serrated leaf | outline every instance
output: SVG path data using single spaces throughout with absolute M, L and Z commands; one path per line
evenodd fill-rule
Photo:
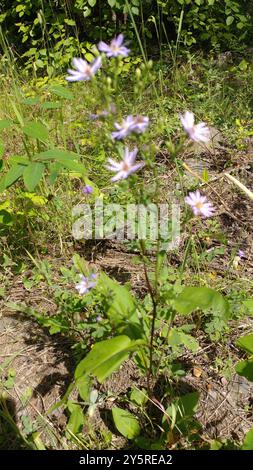
M 125 437 L 129 439 L 133 439 L 137 437 L 140 433 L 141 429 L 138 421 L 135 416 L 134 416 L 127 410 L 122 409 L 118 407 L 116 407 L 112 409 L 112 414 L 114 422 L 115 425 L 118 431 Z
M 23 129 L 23 132 L 28 136 L 39 140 L 43 142 L 44 142 L 48 141 L 49 135 L 48 128 L 47 130 L 46 126 L 39 122 L 32 122 L 33 121 L 26 123 L 26 124 Z
M 41 163 L 37 162 L 31 162 L 25 169 L 23 175 L 24 183 L 26 187 L 29 192 L 33 192 L 34 189 L 37 185 L 41 179 L 45 170 L 45 165 Z

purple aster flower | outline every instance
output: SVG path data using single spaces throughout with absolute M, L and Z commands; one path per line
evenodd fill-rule
M 93 190 L 92 186 L 89 185 L 85 185 L 83 189 L 83 192 L 86 194 L 90 194 L 94 191 Z
M 111 179 L 112 183 L 122 179 L 126 179 L 127 177 L 141 168 L 145 165 L 145 162 L 143 162 L 135 163 L 136 156 L 138 152 L 138 149 L 136 148 L 132 151 L 130 151 L 126 146 L 125 151 L 124 158 L 122 161 L 118 162 L 110 158 L 108 160 L 109 165 L 107 165 L 107 169 L 111 171 L 116 173 L 117 174 L 113 177 Z
M 115 126 L 117 130 L 112 133 L 112 138 L 118 140 L 122 139 L 126 137 L 132 132 L 140 133 L 144 132 L 149 124 L 149 118 L 145 116 L 139 116 L 141 115 L 136 116 L 128 115 L 123 121 L 121 125 L 116 122 L 115 121 Z
M 210 131 L 204 122 L 200 122 L 199 124 L 194 124 L 195 118 L 194 119 L 194 114 L 192 112 L 186 111 L 184 115 L 180 115 L 180 119 L 183 127 L 188 134 L 191 139 L 196 142 L 201 142 L 206 143 L 209 141 L 210 137 Z
M 123 43 L 124 39 L 124 38 L 123 34 L 119 34 L 116 38 L 113 39 L 109 45 L 102 41 L 99 42 L 98 47 L 99 51 L 105 53 L 107 57 L 116 57 L 121 56 L 126 57 L 129 55 L 130 51 L 129 49 L 125 47 Z
M 85 277 L 84 275 L 80 275 L 81 280 L 80 281 L 75 287 L 78 291 L 80 295 L 86 294 L 89 290 L 96 286 L 96 282 L 91 280 L 95 280 L 97 276 L 96 274 L 91 274 L 89 278 Z
M 73 67 L 77 70 L 68 69 L 68 73 L 71 74 L 66 77 L 66 80 L 73 82 L 75 81 L 90 80 L 95 74 L 102 64 L 102 60 L 101 56 L 99 56 L 90 64 L 86 61 L 84 59 L 78 58 L 74 58 L 73 61 Z
M 136 115 L 138 116 L 134 117 L 134 121 L 131 129 L 133 132 L 142 133 L 146 130 L 149 124 L 149 118 L 146 116 Z
M 245 258 L 245 252 L 243 250 L 239 250 L 238 252 L 238 256 L 242 259 L 243 258 Z
M 116 122 L 114 124 L 117 130 L 117 131 L 112 132 L 112 138 L 118 140 L 122 139 L 126 137 L 130 134 L 132 130 L 132 126 L 134 125 L 134 119 L 132 115 L 128 115 L 123 121 L 121 125 Z
M 193 211 L 194 215 L 199 216 L 197 215 L 201 215 L 205 217 L 211 217 L 214 213 L 214 208 L 212 204 L 213 203 L 208 202 L 206 196 L 202 196 L 199 191 L 198 189 L 194 194 L 194 192 L 190 192 L 188 196 L 185 198 L 185 202 L 189 205 L 190 205 Z
M 116 108 L 114 104 L 111 104 L 108 109 L 109 110 L 105 109 L 96 113 L 92 114 L 89 115 L 90 119 L 94 119 L 93 120 L 101 118 L 106 117 L 112 113 L 114 113 L 116 112 Z

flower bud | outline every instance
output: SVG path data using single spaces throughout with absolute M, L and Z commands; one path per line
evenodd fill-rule
M 138 79 L 142 78 L 141 77 L 141 73 L 142 75 L 140 68 L 137 68 L 136 71 L 137 80 Z

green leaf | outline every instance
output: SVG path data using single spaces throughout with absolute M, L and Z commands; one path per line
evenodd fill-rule
M 48 141 L 49 135 L 48 129 L 41 123 L 39 122 L 32 121 L 27 123 L 26 124 L 23 129 L 23 132 L 28 136 L 39 140 L 43 142 L 44 142 Z
M 248 66 L 249 66 L 249 62 L 247 62 L 244 58 L 239 64 L 238 66 L 241 71 L 243 71 L 247 70 Z
M 95 6 L 96 2 L 96 0 L 88 0 L 88 3 L 91 7 Z
M 253 299 L 249 299 L 243 302 L 243 303 L 252 315 L 253 315 Z
M 199 347 L 199 343 L 198 342 L 195 338 L 190 335 L 185 333 L 179 329 L 177 328 L 172 328 L 170 332 L 168 340 L 168 344 L 172 346 L 176 346 L 183 345 L 188 349 L 193 352 L 197 351 Z
M 137 349 L 138 344 L 143 344 L 141 340 L 133 341 L 128 337 L 123 335 L 114 338 L 96 343 L 88 354 L 78 365 L 75 372 L 75 379 L 77 380 L 85 374 L 91 374 L 97 377 L 98 381 L 102 383 L 110 375 L 128 358 L 130 352 Z
M 59 85 L 53 85 L 49 87 L 49 91 L 53 94 L 54 94 L 65 99 L 71 100 L 74 99 L 74 96 L 72 92 L 66 87 Z
M 82 174 L 86 174 L 86 168 L 80 163 L 76 162 L 71 159 L 67 158 L 60 158 L 57 160 L 63 167 L 72 171 L 78 172 Z
M 127 319 L 129 323 L 129 321 L 135 319 L 136 315 L 136 311 L 137 307 L 135 299 L 126 287 L 121 285 L 116 281 L 112 279 L 104 273 L 101 273 L 100 277 L 100 281 L 98 286 L 101 290 L 106 296 L 110 296 L 110 300 L 108 303 L 108 309 L 107 314 L 112 322 L 116 325 L 122 322 L 123 319 Z
M 111 8 L 113 8 L 115 6 L 116 2 L 116 0 L 108 0 L 108 3 Z
M 6 129 L 10 127 L 13 123 L 9 120 L 0 120 L 0 131 L 4 129 Z
M 63 105 L 59 102 L 44 102 L 41 106 L 42 109 L 47 110 L 54 109 L 58 109 Z
M 80 396 L 85 402 L 89 402 L 90 391 L 91 387 L 91 382 L 90 377 L 86 376 L 88 375 L 83 375 L 76 381 L 76 385 Z
M 79 159 L 79 155 L 73 152 L 59 149 L 51 149 L 46 151 L 45 151 L 35 155 L 34 160 L 44 161 L 51 160 L 62 160 L 60 159 L 66 160 L 64 159 L 72 160 Z
M 0 224 L 6 225 L 10 225 L 12 224 L 13 220 L 12 214 L 4 209 L 0 209 Z
M 240 338 L 236 341 L 236 345 L 241 348 L 248 352 L 248 353 L 253 354 L 253 334 L 248 334 L 250 335 L 246 335 Z
M 117 407 L 116 407 L 112 409 L 112 414 L 114 422 L 115 425 L 118 431 L 125 437 L 129 439 L 133 439 L 137 437 L 140 433 L 141 429 L 138 421 L 135 416 L 134 416 L 127 410 L 122 409 Z
M 17 181 L 22 175 L 26 167 L 27 166 L 15 164 L 10 169 L 2 179 L 0 182 L 0 192 L 3 191 Z
M 229 16 L 226 18 L 226 22 L 227 26 L 230 26 L 234 21 L 234 17 L 233 16 Z
M 240 361 L 236 366 L 235 369 L 238 375 L 243 376 L 248 380 L 252 382 L 253 382 L 253 359 L 249 359 L 249 360 Z
M 203 310 L 213 310 L 215 313 L 218 312 L 226 319 L 230 318 L 229 317 L 229 305 L 227 301 L 221 294 L 210 288 L 204 287 L 186 287 L 176 299 L 175 298 L 174 305 L 175 309 L 181 314 L 185 315 L 189 314 L 198 309 Z
M 4 144 L 1 138 L 0 141 L 0 160 L 3 155 L 4 153 Z M 1 170 L 1 165 L 0 168 Z
M 245 450 L 253 450 L 253 428 L 247 432 L 247 433 L 244 438 L 242 448 L 240 449 Z
M 81 406 L 73 403 L 68 404 L 68 408 L 71 413 L 70 418 L 67 425 L 66 430 L 69 431 L 75 435 L 82 431 L 82 425 L 83 427 L 85 420 L 84 415 Z
M 182 432 L 186 432 L 189 425 L 192 421 L 192 419 L 197 410 L 198 403 L 200 394 L 197 392 L 192 392 L 175 399 L 166 410 L 166 412 L 171 418 L 173 424 L 172 429 L 176 424 L 177 429 Z M 167 418 L 165 414 L 162 421 L 164 426 L 166 430 L 168 426 Z
M 34 189 L 37 185 L 41 179 L 45 170 L 45 165 L 41 163 L 37 162 L 31 162 L 25 169 L 23 175 L 24 183 L 26 187 L 29 192 L 33 192 Z
M 135 388 L 131 391 L 130 398 L 130 400 L 139 406 L 141 406 L 145 404 L 147 402 L 148 398 L 147 391 L 144 389 L 140 390 Z

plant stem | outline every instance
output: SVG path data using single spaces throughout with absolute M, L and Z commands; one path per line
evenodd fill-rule
M 148 276 L 147 267 L 145 259 L 145 244 L 144 240 L 140 240 L 140 244 L 143 263 L 144 271 L 145 278 L 148 290 L 149 291 L 152 302 L 153 307 L 152 312 L 152 318 L 150 332 L 149 358 L 149 367 L 147 375 L 147 382 L 148 394 L 150 395 L 151 391 L 150 380 L 152 375 L 153 355 L 154 343 L 155 323 L 157 315 L 157 310 L 156 291 L 154 292 Z

